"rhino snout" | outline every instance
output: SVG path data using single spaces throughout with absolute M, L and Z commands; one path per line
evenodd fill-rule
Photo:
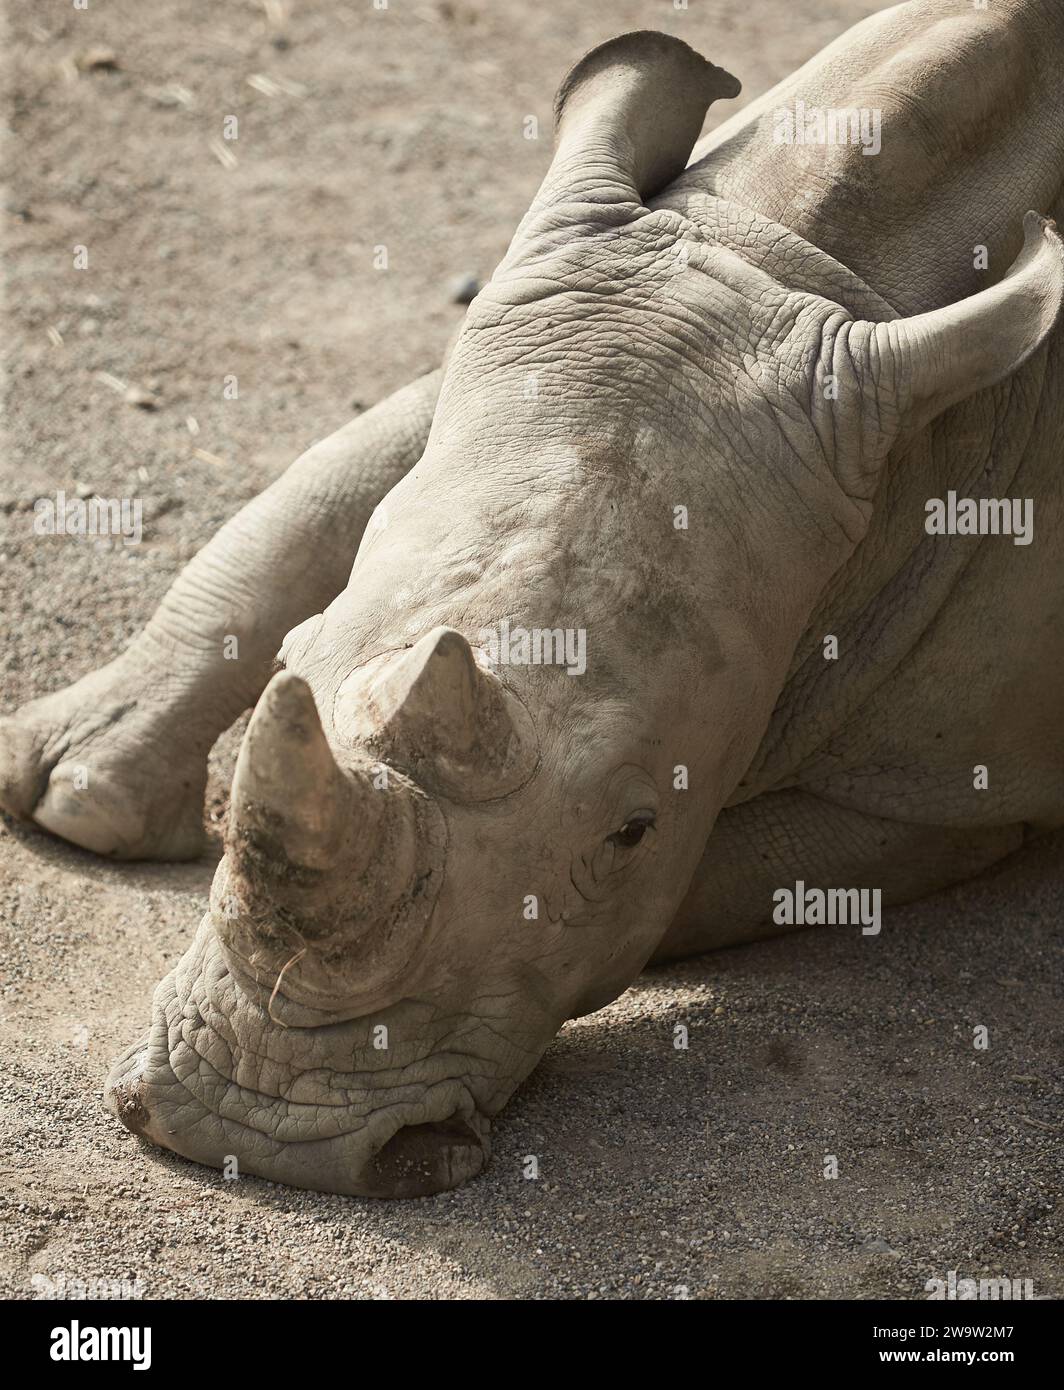
M 491 1058 L 483 1058 L 471 1078 L 462 1070 L 469 1043 L 461 1053 L 444 1025 L 434 1030 L 431 1009 L 398 1005 L 373 1019 L 283 1025 L 244 991 L 229 972 L 214 935 L 204 925 L 187 955 L 156 990 L 148 1034 L 116 1059 L 104 1088 L 109 1108 L 128 1130 L 143 1140 L 236 1178 L 252 1175 L 308 1189 L 368 1197 L 420 1197 L 450 1189 L 479 1174 L 489 1159 L 492 1094 L 481 1094 L 482 1074 L 492 1071 Z M 374 1035 L 386 1034 L 384 1049 L 373 1047 Z
M 466 1093 L 456 1097 L 452 1088 L 439 1088 L 438 1103 L 402 1104 L 372 1113 L 349 1130 L 319 1138 L 276 1141 L 268 1133 L 270 1109 L 283 1113 L 287 1106 L 279 1097 L 254 1097 L 255 1128 L 238 1124 L 211 1110 L 179 1083 L 169 1063 L 153 1063 L 150 1037 L 118 1059 L 107 1080 L 106 1097 L 111 1111 L 136 1137 L 203 1164 L 222 1169 L 228 1177 L 250 1175 L 305 1188 L 373 1198 L 417 1198 L 449 1190 L 480 1174 L 490 1155 L 490 1122 L 478 1113 Z M 416 1117 L 439 1109 L 442 1118 L 425 1120 Z

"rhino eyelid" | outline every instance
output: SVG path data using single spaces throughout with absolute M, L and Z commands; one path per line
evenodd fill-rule
M 607 837 L 608 842 L 622 848 L 633 848 L 640 843 L 644 836 L 646 830 L 656 828 L 656 814 L 651 811 L 640 811 L 627 818 L 621 828 Z

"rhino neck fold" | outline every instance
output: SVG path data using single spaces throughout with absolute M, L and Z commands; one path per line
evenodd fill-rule
M 855 317 L 875 322 L 895 320 L 900 313 L 851 268 L 784 225 L 739 202 L 709 191 L 697 165 L 690 168 L 651 206 L 674 210 L 689 219 L 706 241 L 730 251 L 771 276 L 788 289 L 820 295 L 848 310 Z

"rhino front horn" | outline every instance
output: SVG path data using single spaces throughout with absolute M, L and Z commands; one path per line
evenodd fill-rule
M 262 987 L 273 1018 L 282 977 L 285 999 L 324 1011 L 375 1008 L 403 973 L 422 940 L 442 881 L 447 834 L 438 807 L 401 775 L 375 776 L 371 766 L 356 761 L 341 769 L 334 758 L 307 683 L 284 670 L 274 677 L 257 705 L 242 744 L 233 781 L 225 853 L 210 894 L 213 929 L 230 966 Z
M 310 689 L 302 679 L 284 670 L 273 677 L 255 709 L 241 747 L 232 786 L 227 848 L 237 854 L 305 870 L 320 871 L 333 867 L 339 858 L 355 810 L 355 783 L 337 766 L 324 733 Z M 367 813 L 373 798 L 367 795 Z
M 339 694 L 346 713 L 344 731 L 366 742 L 387 761 L 409 772 L 417 783 L 460 802 L 489 799 L 511 793 L 527 779 L 536 764 L 536 740 L 531 720 L 523 705 L 503 687 L 497 676 L 479 665 L 467 639 L 454 629 L 439 626 L 401 654 L 392 656 L 368 678 L 358 672 Z

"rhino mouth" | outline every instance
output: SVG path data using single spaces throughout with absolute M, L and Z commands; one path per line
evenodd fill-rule
M 418 1198 L 454 1188 L 481 1173 L 490 1155 L 490 1126 L 461 1076 L 448 1076 L 445 1061 L 434 1056 L 361 1071 L 355 1023 L 283 1029 L 256 1015 L 255 1005 L 239 997 L 240 1019 L 219 1010 L 234 999 L 232 981 L 206 961 L 189 989 L 180 966 L 156 990 L 150 1032 L 117 1059 L 105 1083 L 109 1108 L 130 1131 L 147 1142 L 221 1171 L 229 1179 L 250 1175 L 313 1190 L 379 1198 Z M 253 1046 L 238 1046 L 233 1025 Z

